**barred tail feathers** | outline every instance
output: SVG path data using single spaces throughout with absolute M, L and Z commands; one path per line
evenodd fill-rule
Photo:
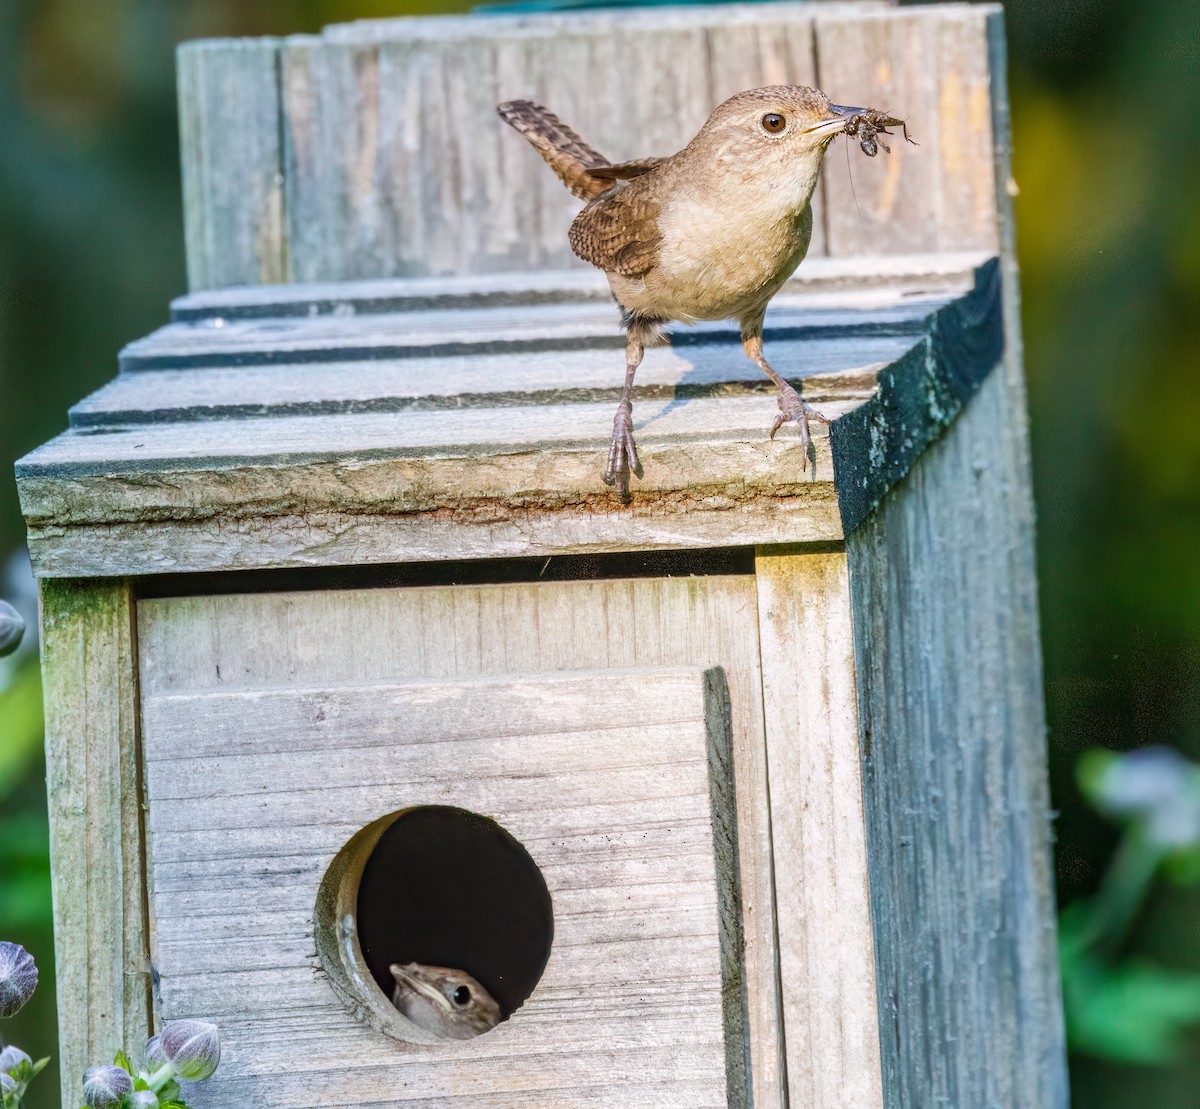
M 513 100 L 498 105 L 497 110 L 500 117 L 522 134 L 534 147 L 571 192 L 580 199 L 589 200 L 613 188 L 613 181 L 599 179 L 590 175 L 588 169 L 608 166 L 609 162 L 585 143 L 580 136 L 546 108 L 527 100 Z

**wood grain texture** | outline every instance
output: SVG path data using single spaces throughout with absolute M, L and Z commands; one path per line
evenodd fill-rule
M 190 48 L 183 83 L 185 178 L 204 185 L 187 190 L 191 287 L 264 281 L 253 266 L 280 228 L 286 280 L 302 281 L 580 266 L 567 247 L 566 231 L 578 203 L 494 113 L 496 103 L 523 96 L 547 104 L 602 153 L 615 161 L 674 152 L 688 142 L 718 102 L 739 90 L 771 83 L 815 83 L 811 4 L 712 6 L 679 17 L 671 12 L 573 13 L 569 19 L 553 15 L 402 19 L 328 28 L 321 36 L 295 36 L 258 47 L 276 83 L 216 43 Z M 239 215 L 237 184 L 206 186 L 207 168 L 234 155 L 215 149 L 220 124 L 234 137 L 256 127 L 249 141 L 259 166 L 282 172 L 283 197 L 273 191 L 270 220 L 263 220 L 261 174 L 239 174 L 248 185 Z M 253 85 L 259 110 L 233 120 L 220 80 L 229 71 Z M 820 220 L 810 253 L 824 254 Z M 266 109 L 271 94 L 279 98 L 275 119 Z
M 185 44 L 178 52 L 178 86 L 186 244 L 189 286 L 193 289 L 235 285 L 273 283 L 288 280 L 287 249 L 284 222 L 284 187 L 280 139 L 279 40 L 266 39 L 212 40 Z
M 524 585 L 355 590 L 141 601 L 138 608 L 142 688 L 148 698 L 188 690 L 196 694 L 254 689 L 321 688 L 358 683 L 467 679 L 483 674 L 683 666 L 722 667 L 729 693 L 740 875 L 748 1032 L 754 1105 L 783 1106 L 782 1042 L 779 1022 L 770 837 L 763 832 L 769 820 L 757 632 L 757 598 L 750 576 L 713 576 L 704 578 L 542 583 Z M 209 896 L 175 884 L 158 889 L 187 908 Z M 631 724 L 629 713 L 614 705 L 609 715 L 615 726 Z
M 559 352 L 543 351 L 521 355 L 485 354 L 414 359 L 371 359 L 357 366 L 343 363 L 148 372 L 123 375 L 70 409 L 71 428 L 123 428 L 129 425 L 170 424 L 246 418 L 321 417 L 477 408 L 516 408 L 540 404 L 605 403 L 615 409 L 621 389 L 610 350 L 573 351 L 568 371 Z M 867 399 L 875 391 L 878 368 L 898 361 L 915 345 L 911 336 L 880 335 L 775 342 L 772 354 L 781 365 L 800 367 L 806 400 L 818 404 L 831 400 Z M 773 397 L 775 388 L 755 365 L 724 342 L 657 352 L 638 376 L 638 398 L 676 401 L 741 394 Z
M 441 277 L 420 277 L 207 289 L 173 299 L 170 318 L 175 322 L 375 313 L 588 302 L 611 303 L 611 293 L 603 274 L 591 268 L 580 270 L 541 270 Z M 853 294 L 867 307 L 871 301 L 864 294 L 880 288 L 897 298 L 946 290 L 954 292 L 971 284 L 973 271 L 991 255 L 977 251 L 841 258 L 813 257 L 793 274 L 773 303 L 786 304 L 792 294 L 818 292 Z
M 718 672 L 645 669 L 497 677 L 443 683 L 353 685 L 150 695 L 143 702 L 149 825 L 157 887 L 157 953 L 163 1018 L 205 1015 L 223 1027 L 223 1066 L 189 1098 L 197 1107 L 268 1104 L 284 1109 L 353 1103 L 389 1089 L 393 1104 L 448 1105 L 506 1094 L 526 1106 L 563 1106 L 603 1099 L 620 1105 L 746 1106 L 738 888 L 730 838 L 713 833 L 735 817 L 712 812 L 713 797 L 728 799 L 729 790 L 709 783 L 729 772 L 727 695 Z M 477 1040 L 428 1046 L 392 1041 L 357 1022 L 335 997 L 313 951 L 312 916 L 320 877 L 351 834 L 385 814 L 416 804 L 451 804 L 492 817 L 520 841 L 540 868 L 555 904 L 554 945 L 535 992 L 509 1021 Z M 183 887 L 214 890 L 199 915 L 164 892 Z
M 83 1071 L 98 1060 L 111 1058 L 118 1047 L 140 1050 L 150 1033 L 150 977 L 143 856 L 133 600 L 126 582 L 54 581 L 41 583 L 41 601 L 46 740 L 62 1105 L 78 1104 Z
M 851 578 L 886 1105 L 897 1106 L 947 1104 L 972 1109 L 1003 1105 L 1063 1108 L 1067 1103 L 1064 1039 L 1056 955 L 1045 737 L 1024 411 L 1013 406 L 1005 376 L 992 374 L 947 435 L 928 450 L 905 480 L 847 541 Z
M 616 352 L 624 348 L 616 305 L 583 303 L 494 308 L 486 305 L 467 311 L 442 310 L 297 318 L 228 320 L 219 325 L 207 323 L 173 323 L 125 347 L 120 356 L 121 372 L 179 369 L 282 365 L 509 352 L 515 354 L 554 350 L 566 355 L 576 350 L 603 348 Z M 830 304 L 827 298 L 789 298 L 772 307 L 765 325 L 764 340 L 901 336 L 919 332 L 928 317 L 950 299 L 944 296 L 918 296 L 886 303 L 879 297 L 854 298 L 866 303 Z M 721 343 L 736 347 L 740 333 L 734 325 L 723 320 L 670 329 L 671 342 L 678 347 Z
M 321 34 L 255 44 L 256 60 L 223 44 L 202 44 L 183 54 L 184 156 L 193 287 L 263 281 L 265 258 L 292 282 L 581 267 L 567 246 L 566 231 L 579 205 L 493 110 L 500 101 L 524 97 L 546 104 L 602 154 L 614 161 L 672 153 L 686 143 L 722 99 L 742 89 L 774 83 L 819 84 L 837 101 L 886 107 L 908 118 L 919 148 L 895 141 L 891 153 L 866 160 L 852 142 L 833 147 L 814 205 L 816 220 L 811 255 L 900 254 L 913 250 L 995 249 L 996 235 L 986 25 L 994 6 L 939 5 L 899 12 L 874 3 L 705 6 L 680 15 L 662 10 L 387 20 L 331 27 Z M 253 154 L 226 184 L 209 184 L 212 168 L 232 159 L 239 134 Z M 225 86 L 244 84 L 253 110 L 233 119 Z M 233 138 L 219 150 L 223 126 Z M 265 187 L 271 173 L 283 189 Z
M 825 160 L 828 252 L 836 256 L 931 250 L 996 249 L 998 241 L 986 21 L 998 10 L 992 5 L 947 4 L 885 12 L 816 13 L 816 37 L 821 86 L 836 102 L 880 107 L 907 121 L 915 146 L 906 142 L 899 131 L 887 141 L 892 152 L 865 159 L 854 142 L 846 142 L 848 155 L 836 150 Z
M 758 594 L 778 928 L 789 1102 L 793 1106 L 852 1106 L 856 1109 L 878 1109 L 883 1103 L 862 787 L 855 694 L 855 661 L 845 554 L 839 553 L 759 555 L 754 566 Z
M 806 465 L 794 436 L 764 437 L 773 398 L 730 337 L 718 330 L 683 335 L 670 350 L 651 352 L 634 404 L 645 477 L 630 509 L 617 509 L 598 473 L 618 378 L 604 368 L 608 351 L 586 347 L 588 335 L 607 343 L 601 304 L 542 304 L 537 327 L 515 307 L 243 318 L 215 326 L 222 316 L 175 324 L 130 354 L 130 366 L 179 361 L 186 369 L 133 371 L 77 408 L 73 430 L 20 461 L 17 478 L 37 572 L 61 576 L 379 561 L 721 545 L 735 510 L 742 542 L 762 544 L 840 539 L 906 470 L 1000 357 L 999 286 L 993 262 L 973 272 L 974 289 L 955 298 L 901 284 L 790 295 L 768 318 L 768 347 L 777 365 L 802 380 L 809 400 L 834 421 L 831 437 L 817 435 L 814 465 Z M 441 352 L 435 357 L 401 357 L 418 333 Z M 492 344 L 505 327 L 524 336 L 513 350 Z

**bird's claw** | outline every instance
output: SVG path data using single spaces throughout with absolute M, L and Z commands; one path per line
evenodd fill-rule
M 640 479 L 643 475 L 643 469 L 638 456 L 633 433 L 632 404 L 622 400 L 614 417 L 613 432 L 606 467 L 603 474 L 604 483 L 615 488 L 622 503 L 631 500 L 629 480 L 631 472 Z
M 807 461 L 810 452 L 811 436 L 809 425 L 809 418 L 828 425 L 829 420 L 806 403 L 792 386 L 785 383 L 781 388 L 778 399 L 779 412 L 774 421 L 768 437 L 773 440 L 777 431 L 785 423 L 794 422 L 799 432 L 802 454 Z

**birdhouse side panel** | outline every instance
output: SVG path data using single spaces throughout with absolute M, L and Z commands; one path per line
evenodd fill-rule
M 1062 1011 L 1056 954 L 1045 736 L 1023 395 L 1006 372 L 989 376 L 953 427 L 920 458 L 908 476 L 848 539 L 870 873 L 886 1105 L 1067 1105 Z

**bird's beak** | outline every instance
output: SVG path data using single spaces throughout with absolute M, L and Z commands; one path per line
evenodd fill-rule
M 830 104 L 829 115 L 822 122 L 807 130 L 807 134 L 814 136 L 833 135 L 840 133 L 852 117 L 867 112 L 866 108 Z
M 412 974 L 407 968 L 393 963 L 389 969 L 398 984 L 402 983 L 415 993 L 423 995 L 438 1003 L 444 1004 L 444 999 L 439 991 L 435 987 Z

